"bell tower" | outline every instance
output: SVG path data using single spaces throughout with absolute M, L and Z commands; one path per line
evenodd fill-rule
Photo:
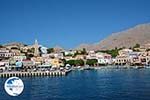
M 37 39 L 35 39 L 34 50 L 34 55 L 35 57 L 39 56 L 39 47 Z

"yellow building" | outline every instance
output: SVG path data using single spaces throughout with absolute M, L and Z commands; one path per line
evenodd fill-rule
M 63 61 L 59 59 L 55 58 L 54 59 L 50 59 L 50 63 L 53 67 L 57 67 L 64 66 Z
M 31 60 L 34 61 L 35 65 L 41 65 L 44 61 L 45 60 L 41 57 L 32 57 Z

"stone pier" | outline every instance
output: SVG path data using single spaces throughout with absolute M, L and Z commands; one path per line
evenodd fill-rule
M 46 76 L 63 76 L 67 75 L 68 72 L 70 72 L 70 70 L 68 71 L 57 71 L 43 72 L 39 71 L 41 72 L 6 72 L 0 73 L 0 78 L 5 78 L 12 77 L 16 76 L 14 77 L 33 77 Z

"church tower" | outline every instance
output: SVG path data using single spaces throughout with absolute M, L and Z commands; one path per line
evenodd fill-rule
M 34 49 L 34 55 L 35 57 L 39 56 L 39 47 L 38 42 L 39 41 L 35 40 Z

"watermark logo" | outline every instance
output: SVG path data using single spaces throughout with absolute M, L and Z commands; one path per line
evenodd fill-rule
M 20 78 L 16 77 L 11 77 L 7 79 L 4 85 L 5 91 L 11 96 L 17 96 L 21 94 L 23 92 L 24 86 L 23 82 Z

